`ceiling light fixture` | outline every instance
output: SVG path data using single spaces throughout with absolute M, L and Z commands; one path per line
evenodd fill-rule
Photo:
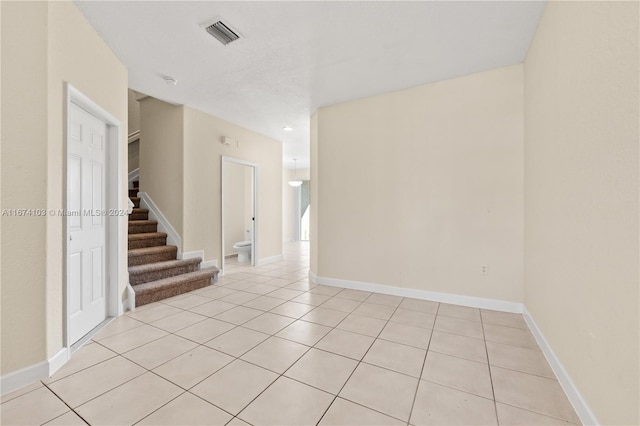
M 294 180 L 292 180 L 288 181 L 288 184 L 293 187 L 298 187 L 302 185 L 303 181 L 298 179 L 297 178 L 297 163 L 295 157 L 294 160 Z
M 283 130 L 286 131 L 292 131 L 293 129 L 293 128 L 289 126 L 287 126 L 283 127 Z

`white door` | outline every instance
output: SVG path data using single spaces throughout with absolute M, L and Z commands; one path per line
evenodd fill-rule
M 70 343 L 76 342 L 103 321 L 106 317 L 106 215 L 104 214 L 106 194 L 106 154 L 107 128 L 105 123 L 71 102 L 69 110 L 67 156 L 67 236 L 68 240 L 67 281 Z

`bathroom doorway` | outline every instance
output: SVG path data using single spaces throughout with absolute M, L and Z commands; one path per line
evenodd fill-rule
M 221 170 L 222 194 L 222 261 L 221 274 L 225 275 L 225 269 L 231 270 L 235 265 L 242 266 L 256 266 L 257 246 L 256 205 L 257 171 L 257 164 L 235 158 L 223 156 Z

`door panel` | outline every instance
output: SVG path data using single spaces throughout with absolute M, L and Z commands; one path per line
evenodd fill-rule
M 71 343 L 76 342 L 103 321 L 106 317 L 106 300 L 105 295 L 106 275 L 106 220 L 103 210 L 106 205 L 106 182 L 105 178 L 107 129 L 106 124 L 72 103 L 68 112 L 69 116 L 67 176 L 67 202 L 68 256 L 69 326 Z

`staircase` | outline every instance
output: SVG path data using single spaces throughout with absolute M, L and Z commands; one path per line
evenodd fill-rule
M 129 281 L 135 293 L 136 307 L 171 297 L 210 285 L 217 277 L 219 271 L 216 267 L 200 269 L 201 258 L 177 260 L 177 246 L 166 246 L 167 233 L 157 232 L 158 221 L 149 219 L 149 209 L 140 208 L 140 200 L 137 196 L 139 182 L 135 181 L 134 188 L 129 189 L 129 196 L 135 207 L 129 216 L 128 227 L 128 263 Z

